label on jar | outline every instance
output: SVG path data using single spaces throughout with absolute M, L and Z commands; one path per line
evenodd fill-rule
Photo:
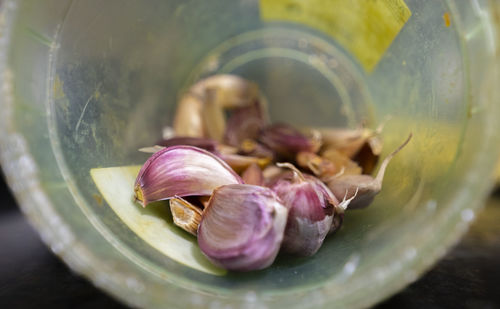
M 274 21 L 291 22 L 305 25 L 328 34 L 353 55 L 368 72 L 372 71 L 380 60 L 389 46 L 410 17 L 411 12 L 403 0 L 310 0 L 306 1 L 300 0 L 260 0 L 260 15 L 262 20 L 268 22 Z

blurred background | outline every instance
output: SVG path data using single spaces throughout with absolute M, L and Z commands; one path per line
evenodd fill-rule
M 13 197 L 6 184 L 2 175 L 0 179 L 0 308 L 127 308 L 97 289 L 89 282 L 73 273 L 47 248 L 19 210 Z M 500 308 L 500 189 L 496 189 L 491 195 L 482 211 L 477 213 L 475 220 L 466 236 L 436 265 L 423 277 L 393 297 L 378 305 L 376 309 L 395 308 Z

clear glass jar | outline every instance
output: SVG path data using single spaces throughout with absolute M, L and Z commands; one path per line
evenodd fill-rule
M 374 3 L 370 10 L 343 2 L 277 0 L 199 1 L 68 1 L 4 0 L 0 16 L 0 74 L 2 89 L 0 100 L 0 158 L 5 175 L 22 208 L 47 243 L 72 269 L 90 279 L 93 283 L 130 305 L 150 307 L 257 307 L 302 308 L 320 306 L 365 307 L 383 299 L 418 278 L 463 234 L 492 184 L 492 172 L 500 147 L 498 141 L 499 120 L 497 14 L 493 1 L 446 1 L 390 0 Z M 383 132 L 387 154 L 411 132 L 415 135 L 410 145 L 390 164 L 382 192 L 370 209 L 348 212 L 343 230 L 328 239 L 316 256 L 306 259 L 279 258 L 271 268 L 257 272 L 218 276 L 190 268 L 162 254 L 126 225 L 102 197 L 89 172 L 93 168 L 142 164 L 147 157 L 136 150 L 157 140 L 163 126 L 170 124 L 179 94 L 194 81 L 206 75 L 223 72 L 240 74 L 258 83 L 268 100 L 272 119 L 303 125 L 355 127 L 364 121 L 373 128 L 390 117 Z

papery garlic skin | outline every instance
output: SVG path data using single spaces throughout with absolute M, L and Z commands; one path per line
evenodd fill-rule
M 351 200 L 350 204 L 348 205 L 349 209 L 355 209 L 366 208 L 371 204 L 375 197 L 382 190 L 382 184 L 386 169 L 393 157 L 407 145 L 412 137 L 411 132 L 407 139 L 397 148 L 384 159 L 375 177 L 368 175 L 342 175 L 338 177 L 334 177 L 327 181 L 327 185 L 336 197 L 339 198 L 342 196 Z
M 216 265 L 229 270 L 240 271 L 246 271 L 262 269 L 272 264 L 279 250 L 282 241 L 288 214 L 287 208 L 283 206 L 275 193 L 268 188 L 259 186 L 242 184 L 220 186 L 214 192 L 210 200 L 208 207 L 204 210 L 198 232 L 198 243 L 200 248 L 210 261 Z
M 197 196 L 211 195 L 214 189 L 222 185 L 242 183 L 242 179 L 222 160 L 209 152 L 199 148 L 190 146 L 173 146 L 161 150 L 152 155 L 146 162 L 141 169 L 137 177 L 134 188 L 135 198 L 144 206 L 151 202 L 161 200 L 166 200 L 174 197 Z
M 368 175 L 346 175 L 330 179 L 327 184 L 330 189 L 337 198 L 344 196 L 349 199 L 353 198 L 348 207 L 350 209 L 359 209 L 368 207 L 373 201 L 375 197 L 381 190 L 382 184 L 374 178 Z
M 198 227 L 201 219 L 202 214 L 202 210 L 189 202 L 179 197 L 170 199 L 169 204 L 170 209 L 172 216 L 174 224 L 193 235 L 196 236 Z
M 282 247 L 283 251 L 296 255 L 303 256 L 310 256 L 314 254 L 318 251 L 331 228 L 334 217 L 334 207 L 340 203 L 326 186 L 318 179 L 312 175 L 302 174 L 298 171 L 284 174 L 278 179 L 270 187 L 280 198 L 285 206 L 289 209 L 289 215 Z

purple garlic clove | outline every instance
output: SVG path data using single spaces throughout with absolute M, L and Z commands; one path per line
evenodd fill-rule
M 201 219 L 202 214 L 202 210 L 197 206 L 182 198 L 178 197 L 170 199 L 169 203 L 169 207 L 171 212 L 174 224 L 193 235 L 196 236 L 198 227 Z
M 354 157 L 368 140 L 377 134 L 375 131 L 361 127 L 356 129 L 336 128 L 320 128 L 312 129 L 319 132 L 325 149 L 335 149 L 346 155 L 351 158 Z
M 259 140 L 259 141 L 274 152 L 279 158 L 290 159 L 294 159 L 296 154 L 302 151 L 316 153 L 319 149 L 322 143 L 316 138 L 314 136 L 310 138 L 304 135 L 294 128 L 285 124 L 275 124 L 267 127 L 262 131 Z
M 268 122 L 263 112 L 259 101 L 257 99 L 253 104 L 243 107 L 235 109 L 232 111 L 230 116 L 227 121 L 226 131 L 224 137 L 224 141 L 229 145 L 238 147 L 246 140 L 255 140 L 264 126 L 266 126 Z
M 283 203 L 289 210 L 289 215 L 282 246 L 283 250 L 289 253 L 301 256 L 310 256 L 314 254 L 318 251 L 331 228 L 334 217 L 335 206 L 339 204 L 339 202 L 326 186 L 318 179 L 311 175 L 303 174 L 290 163 L 278 163 L 278 167 L 284 167 L 292 169 L 292 173 L 288 173 L 281 176 L 270 188 L 279 196 Z
M 242 180 L 226 163 L 216 156 L 202 149 L 190 146 L 174 146 L 168 148 L 162 149 L 151 156 L 142 167 L 137 178 L 134 186 L 135 198 L 144 206 L 151 202 L 161 200 L 165 200 L 177 197 L 211 195 L 213 190 L 221 185 L 242 183 Z
M 204 211 L 198 230 L 198 243 L 200 248 L 210 261 L 223 268 L 236 271 L 246 271 L 262 269 L 272 264 L 280 248 L 287 219 L 288 210 L 280 203 L 279 199 L 273 191 L 265 187 L 241 184 L 222 186 L 215 189 L 208 206 Z

